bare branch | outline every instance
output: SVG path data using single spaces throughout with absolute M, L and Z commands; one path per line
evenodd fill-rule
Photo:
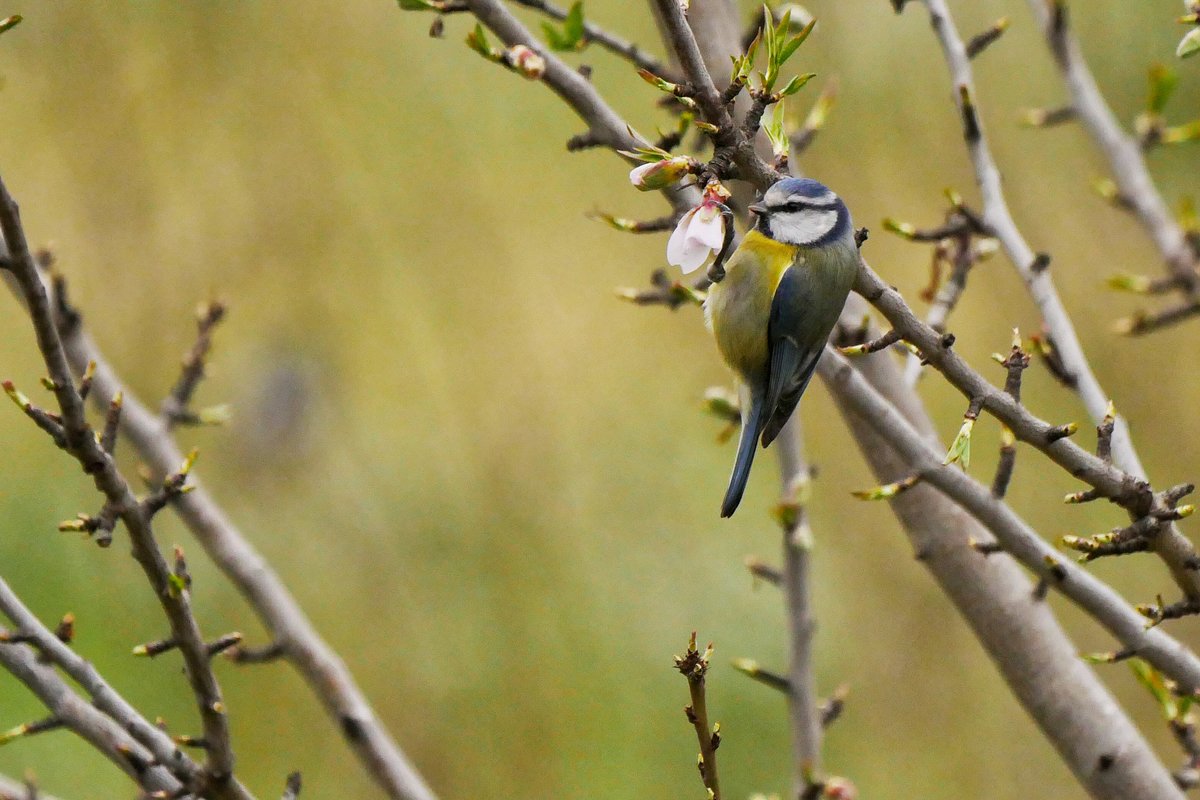
M 794 776 L 798 789 L 803 789 L 807 776 L 818 773 L 821 766 L 822 725 L 813 662 L 813 637 L 816 627 L 811 598 L 811 558 L 812 538 L 806 505 L 810 491 L 811 471 L 805 459 L 799 414 L 793 414 L 777 438 L 781 478 L 781 519 L 783 534 L 783 565 L 781 586 L 785 603 L 789 653 L 787 682 Z
M 1144 622 L 1112 588 L 1078 566 L 1065 560 L 1003 502 L 993 497 L 988 489 L 958 469 L 942 467 L 942 455 L 854 370 L 851 362 L 829 347 L 818 369 L 840 400 L 851 404 L 859 415 L 880 432 L 887 432 L 894 446 L 923 476 L 923 480 L 944 492 L 994 532 L 1004 549 L 1032 571 L 1050 578 L 1053 586 L 1075 602 L 1119 640 L 1180 684 L 1185 692 L 1200 686 L 1200 659 L 1175 639 L 1158 637 L 1159 631 L 1146 631 Z
M 20 600 L 5 581 L 0 578 L 0 612 L 13 622 L 46 662 L 59 668 L 85 691 L 96 709 L 109 717 L 149 752 L 157 763 L 169 766 L 177 779 L 189 785 L 198 780 L 203 772 L 200 766 L 179 752 L 168 735 L 146 719 L 106 682 L 91 663 L 70 648 L 59 633 L 50 631 Z
M 24 296 L 60 410 L 68 449 L 106 497 L 106 501 L 116 507 L 130 534 L 133 554 L 146 575 L 180 645 L 188 678 L 205 728 L 205 738 L 211 742 L 205 769 L 207 788 L 217 797 L 231 796 L 233 755 L 221 691 L 209 664 L 199 626 L 191 610 L 188 594 L 173 587 L 170 571 L 158 547 L 148 515 L 87 422 L 83 401 L 74 383 L 48 293 L 26 241 L 17 205 L 0 181 L 0 227 L 10 254 L 9 266 Z M 111 404 L 115 394 L 106 399 Z
M 280 653 L 299 671 L 372 776 L 391 796 L 405 800 L 433 800 L 434 794 L 387 731 L 342 660 L 320 636 L 279 577 L 220 508 L 199 480 L 191 476 L 188 483 L 192 491 L 176 498 L 172 506 L 214 562 L 246 598 L 275 641 L 271 654 Z M 176 471 L 185 457 L 160 417 L 147 408 L 118 378 L 86 333 L 80 321 L 64 331 L 64 345 L 73 368 L 80 372 L 94 362 L 92 400 L 102 408 L 118 391 L 123 393 L 122 433 L 125 439 L 149 467 L 156 480 L 163 480 Z
M 495 33 L 508 46 L 523 45 L 532 49 L 545 59 L 546 67 L 541 80 L 558 95 L 588 124 L 590 133 L 595 140 L 614 150 L 632 150 L 646 145 L 646 140 L 631 134 L 627 125 L 603 99 L 589 81 L 538 42 L 521 23 L 499 0 L 466 0 L 466 5 L 482 24 Z
M 35 651 L 23 645 L 0 645 L 0 664 L 33 692 L 54 716 L 147 791 L 177 792 L 185 786 L 163 766 L 159 766 L 151 752 L 114 720 L 76 695 L 56 673 L 53 666 L 41 663 Z M 243 798 L 250 798 L 249 794 L 238 794 Z
M 1200 257 L 1191 246 L 1183 229 L 1176 220 L 1159 192 L 1148 170 L 1142 149 L 1134 138 L 1125 132 L 1103 97 L 1069 28 L 1065 3 L 1029 0 L 1030 10 L 1040 26 L 1058 65 L 1071 98 L 1071 107 L 1109 163 L 1119 193 L 1150 235 L 1166 263 L 1167 269 L 1189 295 L 1195 294 L 1197 287 L 1197 262 Z
M 974 92 L 970 61 L 944 0 L 924 0 L 957 89 L 956 100 L 966 123 L 966 141 L 983 199 L 983 220 L 989 231 L 996 236 L 1024 281 L 1043 318 L 1066 368 L 1075 378 L 1078 392 L 1092 420 L 1098 424 L 1107 413 L 1110 396 L 1104 392 L 1091 369 L 1074 328 L 1043 261 L 1028 244 L 1019 231 L 1005 201 L 999 173 L 974 110 Z M 1167 564 L 1173 578 L 1189 599 L 1200 598 L 1200 574 L 1185 567 L 1186 561 L 1195 555 L 1195 549 L 1176 527 L 1172 526 L 1154 541 L 1155 551 Z M 1113 462 L 1134 479 L 1144 481 L 1146 473 L 1134 448 L 1124 419 L 1116 417 L 1112 442 Z
M 720 743 L 719 724 L 710 727 L 707 708 L 706 687 L 706 676 L 712 651 L 711 643 L 702 654 L 696 647 L 696 632 L 692 632 L 685 656 L 675 656 L 675 666 L 687 680 L 689 688 L 690 703 L 684 710 L 687 718 L 694 728 L 700 748 L 700 754 L 697 764 L 703 784 L 708 790 L 710 800 L 721 800 L 716 755 Z

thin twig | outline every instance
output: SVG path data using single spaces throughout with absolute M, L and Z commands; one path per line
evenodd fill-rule
M 191 399 L 205 375 L 206 358 L 211 348 L 213 331 L 224 317 L 226 310 L 222 303 L 212 302 L 202 306 L 197 316 L 197 337 L 193 346 L 183 360 L 180 377 L 161 405 L 161 413 L 169 427 L 182 423 L 194 424 L 200 421 L 200 417 L 190 410 Z
M 626 59 L 638 67 L 668 78 L 668 72 L 660 61 L 646 52 L 634 43 L 608 31 L 585 18 L 583 25 L 584 40 L 593 42 Z M 518 4 L 541 12 L 552 18 L 560 21 L 566 19 L 568 12 L 560 7 L 545 0 L 515 0 Z
M 721 800 L 716 753 L 720 743 L 719 724 L 710 727 L 707 707 L 706 688 L 706 677 L 712 650 L 711 643 L 702 654 L 696 647 L 696 633 L 692 632 L 685 656 L 675 656 L 675 666 L 687 680 L 689 688 L 690 704 L 684 708 L 685 715 L 695 730 L 700 750 L 697 766 L 704 786 L 708 789 L 710 800 Z

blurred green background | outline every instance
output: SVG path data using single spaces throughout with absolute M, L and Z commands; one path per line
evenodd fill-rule
M 607 153 L 566 154 L 563 142 L 583 128 L 549 92 L 482 60 L 462 46 L 468 19 L 449 17 L 444 41 L 427 37 L 430 15 L 401 13 L 392 2 L 109 3 L 41 2 L 22 9 L 27 21 L 0 41 L 1 174 L 20 202 L 32 242 L 53 245 L 91 332 L 135 392 L 154 403 L 168 390 L 193 336 L 195 303 L 217 296 L 231 305 L 198 403 L 232 403 L 230 427 L 181 432 L 212 491 L 285 578 L 323 633 L 346 659 L 383 718 L 441 797 L 619 798 L 701 796 L 683 681 L 670 666 L 692 629 L 717 645 L 709 702 L 723 729 L 722 779 L 729 798 L 786 789 L 791 775 L 783 701 L 727 666 L 736 655 L 783 666 L 781 598 L 746 575 L 743 557 L 777 558 L 772 458 L 762 459 L 740 515 L 722 522 L 716 512 L 733 453 L 698 407 L 703 389 L 728 380 L 696 312 L 636 308 L 613 299 L 616 285 L 640 285 L 664 260 L 665 238 L 623 236 L 583 217 L 592 208 L 645 217 L 661 214 L 661 200 L 632 191 L 623 164 Z M 822 468 L 814 502 L 818 675 L 823 692 L 850 683 L 850 707 L 827 739 L 828 768 L 853 778 L 865 798 L 1084 797 L 910 553 L 887 508 L 849 497 L 873 482 L 822 387 L 803 403 L 811 457 Z M 1009 14 L 1012 30 L 976 63 L 981 107 L 1015 215 L 1033 246 L 1053 253 L 1053 271 L 1102 382 L 1128 417 L 1156 484 L 1195 480 L 1197 370 L 1186 367 L 1200 340 L 1195 322 L 1137 341 L 1112 336 L 1109 325 L 1139 303 L 1099 287 L 1116 270 L 1158 274 L 1161 265 L 1142 230 L 1088 188 L 1106 167 L 1077 127 L 1032 132 L 1015 125 L 1022 107 L 1059 105 L 1064 91 L 1022 1 L 953 3 L 966 33 Z M 858 223 L 873 227 L 869 259 L 913 301 L 928 279 L 928 251 L 882 234 L 883 216 L 938 223 L 947 185 L 976 197 L 940 55 L 919 4 L 897 18 L 887 2 L 813 1 L 820 25 L 795 62 L 821 76 L 791 104 L 801 110 L 831 76 L 840 79 L 839 106 L 802 166 L 845 196 Z M 79 649 L 149 715 L 184 733 L 197 727 L 177 656 L 135 660 L 128 649 L 167 632 L 121 533 L 108 551 L 55 531 L 56 522 L 99 507 L 89 480 L 11 406 L 0 417 L 0 572 L 46 621 L 76 613 Z M 306 797 L 381 797 L 289 667 L 220 664 L 243 779 L 262 797 L 276 796 L 289 769 L 303 770 Z M 1074 15 L 1099 82 L 1124 121 L 1141 110 L 1149 64 L 1173 60 L 1178 0 L 1105 1 Z M 1008 264 L 999 257 L 979 268 L 952 323 L 961 351 L 1000 381 L 987 356 L 1039 322 Z M 36 771 L 45 789 L 78 798 L 130 796 L 127 780 L 67 733 L 53 733 L 0 748 L 0 772 Z M 1023 449 L 1011 500 L 1047 537 L 1102 531 L 1122 520 L 1106 505 L 1064 509 L 1058 499 L 1076 483 Z M 188 548 L 200 621 L 211 635 L 237 629 L 262 642 L 254 617 L 177 522 L 161 517 L 160 540 Z M 573 59 L 594 66 L 594 81 L 640 130 L 669 122 L 626 64 L 594 48 Z M 0 372 L 34 395 L 42 370 L 24 314 L 5 297 Z M 1101 671 L 1174 768 L 1179 756 L 1150 702 L 1121 666 Z M 1137 602 L 1171 590 L 1164 572 L 1149 558 L 1093 567 Z M 1081 407 L 1039 368 L 1026 378 L 1026 402 L 1047 419 L 1086 423 Z M 1169 202 L 1198 189 L 1196 144 L 1150 156 Z M 587 15 L 657 49 L 650 14 L 639 4 L 595 0 Z M 0 728 L 40 717 L 41 709 L 15 680 L 0 674 Z M 921 385 L 944 435 L 958 428 L 964 401 L 934 376 Z M 1178 123 L 1200 115 L 1200 61 L 1178 63 L 1182 83 L 1168 114 Z M 1082 651 L 1112 648 L 1102 631 L 1055 598 Z M 972 473 L 990 480 L 997 426 L 979 425 Z M 1194 644 L 1196 626 L 1179 622 L 1171 629 Z

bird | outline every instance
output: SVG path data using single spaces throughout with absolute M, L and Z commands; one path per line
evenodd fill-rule
M 725 264 L 725 277 L 710 287 L 705 302 L 705 319 L 714 336 L 719 353 L 738 378 L 741 415 L 741 429 L 736 458 L 721 509 L 723 519 L 732 516 L 741 501 L 760 439 L 764 448 L 771 444 L 793 413 L 810 380 L 854 282 L 859 258 L 851 216 L 843 200 L 825 185 L 811 178 L 783 178 L 769 187 L 760 201 L 748 206 L 755 222 Z

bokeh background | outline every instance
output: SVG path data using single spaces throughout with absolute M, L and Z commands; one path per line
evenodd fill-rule
M 700 797 L 692 733 L 682 717 L 686 686 L 670 665 L 692 629 L 717 644 L 709 700 L 723 728 L 722 781 L 729 797 L 785 790 L 791 777 L 783 701 L 727 666 L 737 655 L 783 666 L 782 609 L 778 593 L 748 578 L 744 557 L 777 558 L 772 458 L 762 458 L 742 510 L 731 522 L 716 517 L 732 454 L 698 406 L 704 388 L 728 381 L 695 310 L 639 309 L 615 300 L 613 287 L 642 284 L 664 261 L 665 238 L 623 236 L 583 216 L 596 208 L 631 216 L 658 216 L 662 201 L 631 190 L 623 164 L 607 153 L 566 154 L 563 143 L 582 126 L 548 93 L 466 50 L 467 18 L 449 17 L 444 41 L 427 37 L 430 15 L 403 13 L 391 1 L 119 3 L 41 2 L 22 9 L 27 21 L 0 40 L 1 174 L 19 200 L 32 242 L 53 245 L 91 332 L 137 394 L 154 403 L 168 390 L 193 335 L 196 302 L 219 297 L 230 305 L 199 404 L 232 403 L 229 427 L 181 432 L 183 443 L 201 447 L 200 473 L 347 661 L 391 729 L 442 797 Z M 874 483 L 820 386 L 803 403 L 811 456 L 822 468 L 812 508 L 816 539 L 817 670 L 823 691 L 848 682 L 851 704 L 828 738 L 827 764 L 873 798 L 1084 797 L 910 552 L 887 508 L 849 497 Z M 1080 129 L 1021 130 L 1020 108 L 1060 104 L 1064 92 L 1023 2 L 953 3 L 966 33 L 1008 14 L 1012 30 L 976 63 L 981 107 L 1015 215 L 1032 244 L 1054 254 L 1053 271 L 1101 380 L 1128 417 L 1155 483 L 1195 480 L 1198 322 L 1135 341 L 1113 336 L 1110 323 L 1140 303 L 1100 288 L 1116 270 L 1158 274 L 1160 263 L 1142 230 L 1088 188 L 1106 168 Z M 928 250 L 887 237 L 878 223 L 889 214 L 921 224 L 940 222 L 947 185 L 976 197 L 940 55 L 919 4 L 897 18 L 887 2 L 810 2 L 821 23 L 795 63 L 821 75 L 792 105 L 801 110 L 831 76 L 841 80 L 838 107 L 802 166 L 845 196 L 858 222 L 877 230 L 867 247 L 874 265 L 912 299 L 928 279 Z M 177 656 L 134 660 L 130 647 L 165 635 L 165 624 L 120 535 L 108 551 L 55 531 L 56 522 L 99 506 L 88 479 L 11 406 L 0 418 L 0 572 L 48 622 L 71 610 L 78 616 L 78 648 L 147 713 L 184 732 L 197 726 Z M 241 668 L 220 662 L 242 778 L 263 797 L 276 796 L 289 769 L 303 770 L 306 797 L 380 797 L 300 681 L 285 664 Z M 1125 121 L 1143 106 L 1149 64 L 1174 61 L 1179 3 L 1105 0 L 1073 14 L 1100 85 Z M 960 349 L 984 370 L 1016 326 L 1033 331 L 1039 320 L 1008 264 L 1000 257 L 979 268 L 952 325 Z M 0 772 L 35 771 L 45 789 L 78 798 L 130 796 L 127 780 L 67 733 L 53 733 L 0 748 Z M 1046 537 L 1101 531 L 1121 521 L 1110 506 L 1062 507 L 1071 479 L 1023 449 L 1010 498 Z M 175 521 L 161 517 L 160 541 L 188 549 L 203 628 L 263 636 L 252 614 Z M 580 56 L 615 106 L 643 131 L 669 121 L 628 66 L 594 47 Z M 0 371 L 34 395 L 42 369 L 20 307 L 8 297 L 0 321 Z M 1156 711 L 1123 666 L 1101 671 L 1173 767 L 1178 756 Z M 1153 171 L 1170 203 L 1198 190 L 1196 144 L 1152 154 Z M 1093 567 L 1138 602 L 1171 587 L 1149 558 Z M 587 15 L 657 49 L 653 22 L 642 4 L 592 0 Z M 1024 395 L 1035 412 L 1054 420 L 1087 422 L 1075 398 L 1033 368 Z M 0 674 L 0 728 L 41 717 L 41 709 L 15 680 Z M 965 403 L 933 375 L 921 388 L 944 434 L 956 430 Z M 1173 122 L 1200 115 L 1200 62 L 1181 62 Z M 1077 612 L 1052 599 L 1083 651 L 1110 649 L 1113 642 Z M 997 426 L 979 425 L 971 472 L 990 477 Z M 1193 624 L 1171 626 L 1197 643 Z

